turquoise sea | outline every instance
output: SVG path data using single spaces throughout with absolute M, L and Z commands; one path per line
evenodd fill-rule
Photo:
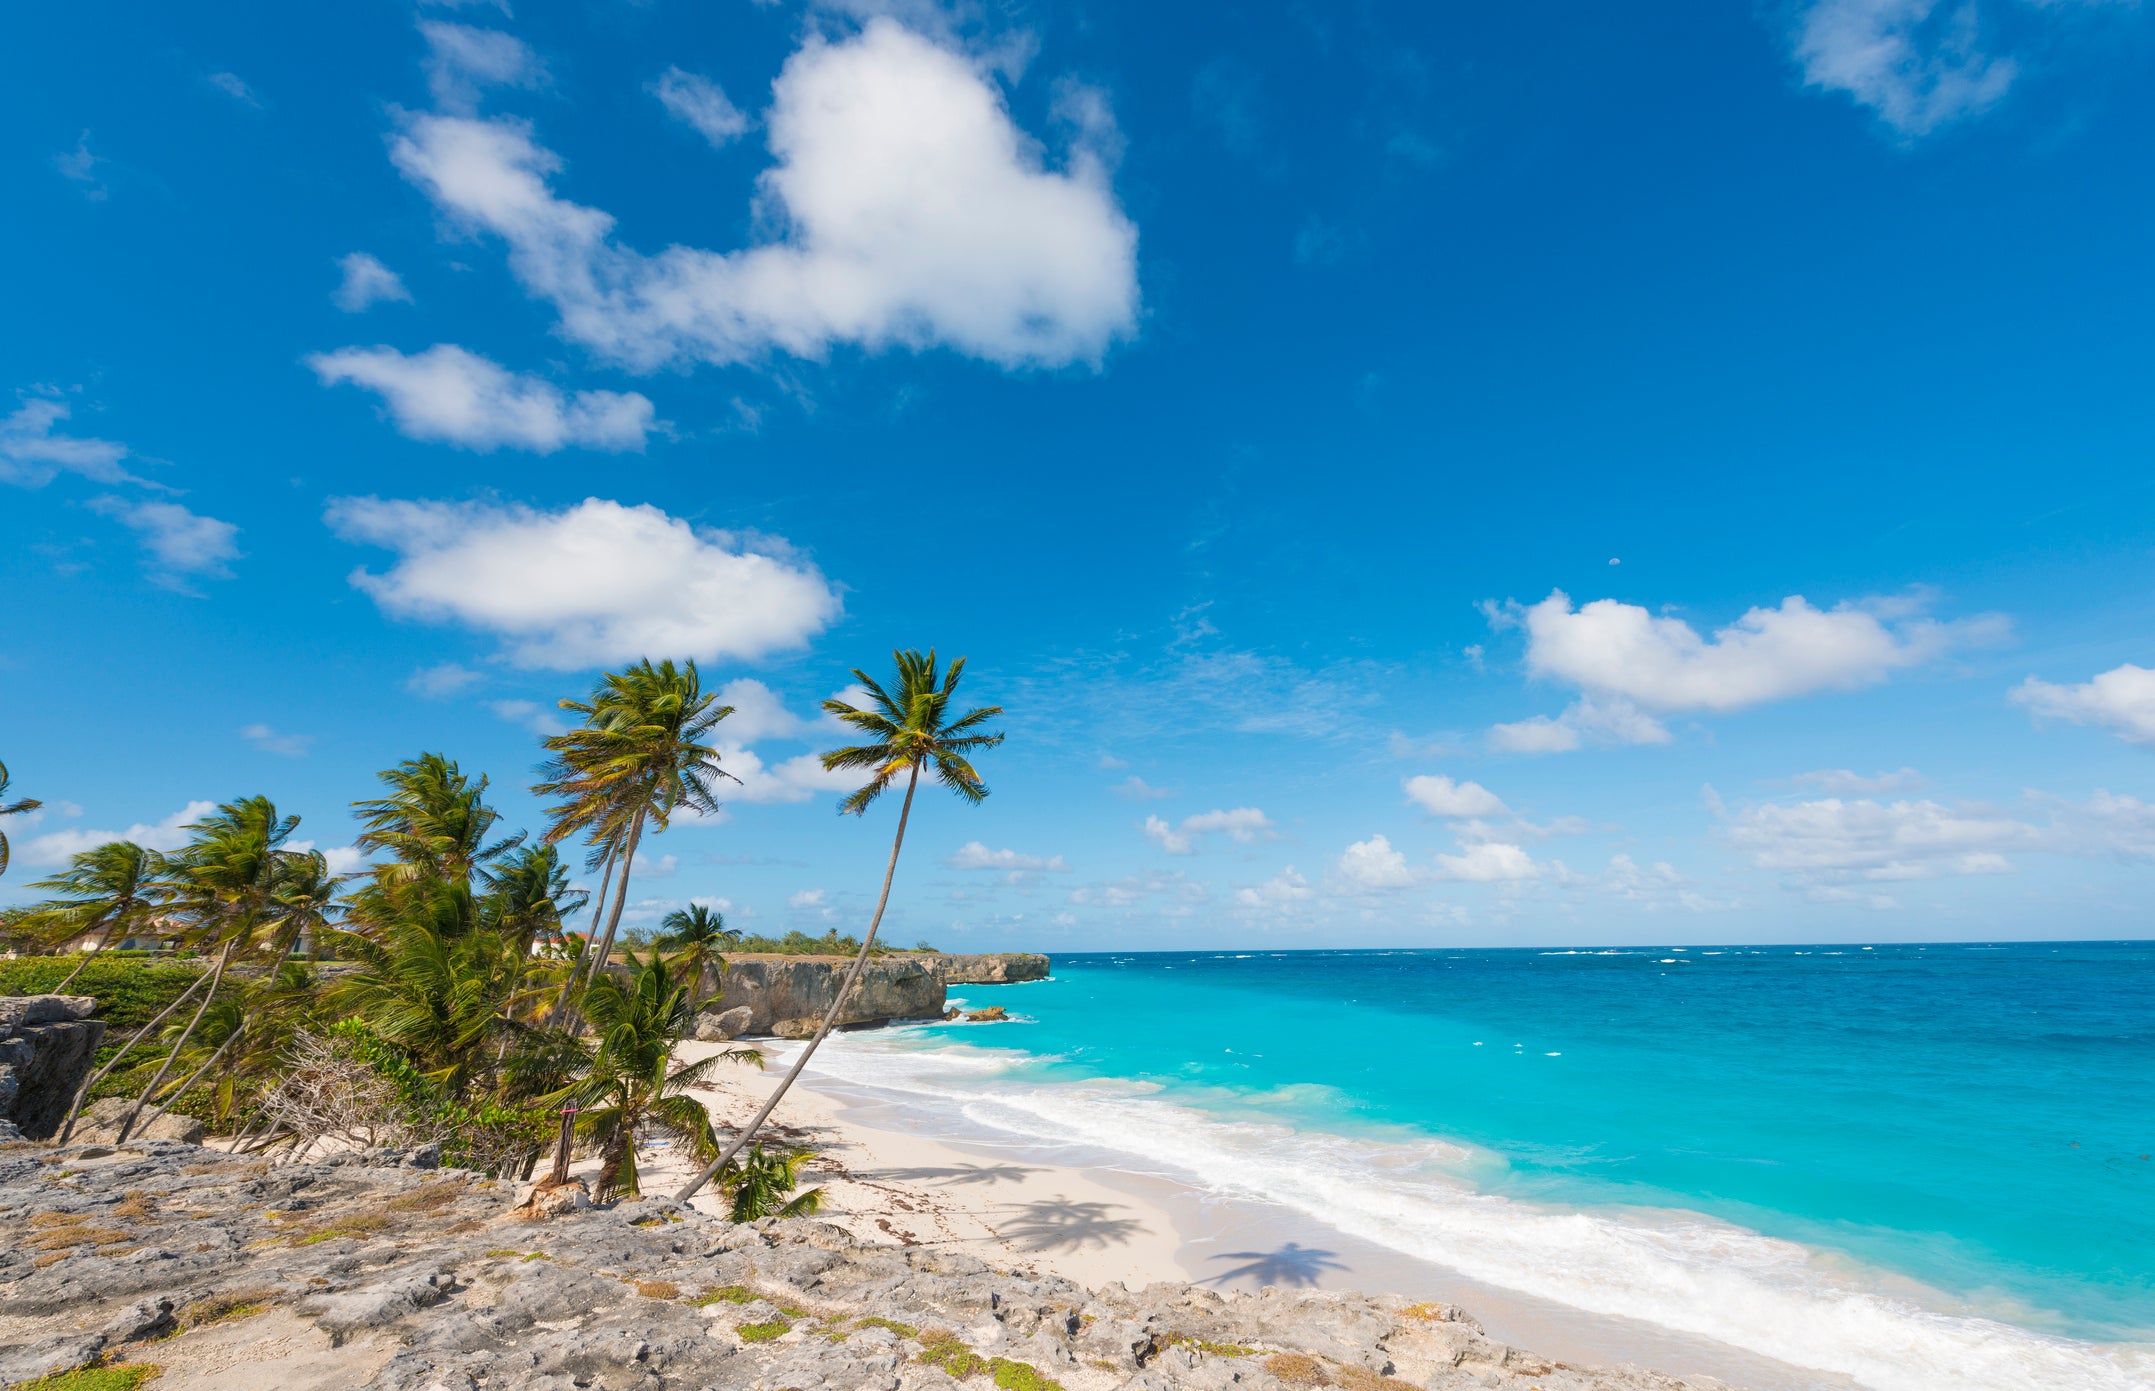
M 1890 1391 L 2155 1387 L 2155 1004 L 2155 943 L 1060 955 L 1045 983 L 954 992 L 1009 1006 L 1019 1024 L 930 1026 L 851 1035 L 817 1069 L 882 1091 L 934 1097 L 983 1127 L 1120 1154 L 1208 1191 L 1266 1202 L 1484 1282 L 1586 1310 L 1647 1320 Z

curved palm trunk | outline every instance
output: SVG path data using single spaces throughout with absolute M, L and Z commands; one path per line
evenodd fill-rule
M 597 946 L 597 954 L 592 966 L 587 984 L 595 981 L 607 962 L 623 912 L 634 858 L 645 822 L 645 815 L 639 814 L 632 828 L 630 837 L 621 859 L 621 872 L 614 904 L 611 911 L 603 939 Z
M 122 924 L 117 917 L 108 924 L 105 931 L 101 937 L 95 952 L 85 951 L 82 961 L 50 992 L 56 994 L 64 993 L 66 988 L 86 967 L 96 953 L 100 953 L 109 948 L 114 934 Z
M 177 1090 L 156 1103 L 168 1109 L 176 1105 L 207 1072 L 224 1056 L 246 1031 L 253 1016 L 243 1014 L 240 1023 L 206 1062 L 185 1080 Z M 276 977 L 295 950 L 303 932 L 295 931 L 278 958 L 271 966 L 265 978 L 274 987 Z
M 560 994 L 544 1020 L 544 1027 L 555 1027 L 569 1008 L 569 1002 L 574 997 L 576 981 L 588 965 L 600 934 L 599 919 L 605 909 L 617 855 L 610 855 L 605 859 L 601 888 L 592 903 L 592 915 L 591 933 L 584 952 L 572 965 L 570 973 L 563 983 Z
M 793 1084 L 836 1021 L 853 990 L 869 956 L 888 900 L 920 771 L 918 763 L 913 764 L 879 898 L 860 950 L 817 1030 L 768 1100 L 724 1151 L 673 1197 L 676 1203 L 686 1203 L 748 1144 Z
M 116 1143 L 126 1141 L 134 1125 L 151 1097 L 162 1083 L 198 1026 L 212 1000 L 231 957 L 237 939 L 227 942 L 220 955 L 208 987 L 197 1010 L 150 1084 L 137 1099 L 135 1105 L 119 1127 Z
M 159 1025 L 209 979 L 206 975 L 197 977 L 196 981 L 179 994 L 156 1016 L 141 1028 L 94 1074 L 80 1087 L 54 1142 L 66 1143 L 85 1100 L 99 1083 L 109 1074 L 134 1046 Z

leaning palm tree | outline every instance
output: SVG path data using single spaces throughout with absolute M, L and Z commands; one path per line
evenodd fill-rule
M 534 793 L 563 799 L 553 810 L 545 841 L 555 843 L 575 833 L 591 837 L 595 859 L 606 863 L 615 879 L 613 903 L 585 968 L 587 984 L 603 972 L 625 905 L 636 853 L 647 824 L 663 833 L 678 810 L 710 814 L 719 810 L 712 784 L 717 777 L 737 781 L 720 766 L 720 750 L 702 741 L 734 708 L 717 704 L 717 694 L 704 692 L 693 660 L 678 667 L 669 659 L 655 665 L 648 660 L 604 677 L 589 702 L 562 701 L 562 707 L 584 715 L 583 726 L 544 741 L 550 755 Z
M 98 952 L 129 937 L 154 918 L 158 910 L 157 882 L 164 866 L 157 852 L 125 840 L 109 842 L 72 856 L 68 868 L 31 886 L 64 897 L 35 906 L 32 922 L 49 928 L 60 943 L 98 933 L 94 946 L 86 946 L 81 961 L 53 990 L 62 994 Z
M 353 804 L 363 830 L 354 843 L 360 850 L 389 852 L 391 862 L 376 869 L 377 879 L 403 881 L 428 875 L 449 879 L 470 879 L 475 871 L 522 843 L 522 834 L 488 845 L 487 839 L 500 815 L 483 800 L 489 780 L 483 775 L 474 780 L 465 776 L 454 761 L 439 753 L 426 753 L 379 774 L 387 795 Z
M 118 1139 L 124 1142 L 149 1099 L 184 1052 L 213 1000 L 235 953 L 255 950 L 267 939 L 283 938 L 287 954 L 297 934 L 276 896 L 287 872 L 287 855 L 281 847 L 298 825 L 298 817 L 280 817 L 269 799 L 254 796 L 224 806 L 188 828 L 192 840 L 165 862 L 168 899 L 198 946 L 220 948 L 201 1004 L 168 1053 L 165 1062 L 119 1127 Z
M 42 804 L 39 799 L 22 799 L 10 804 L 0 804 L 0 817 L 22 814 L 37 810 Z M 4 873 L 9 863 L 9 844 L 5 833 L 0 831 L 0 873 Z M 9 774 L 4 764 L 0 764 L 0 794 L 4 794 L 10 782 Z
M 737 948 L 742 938 L 740 930 L 726 927 L 722 913 L 699 903 L 692 903 L 686 908 L 672 911 L 661 920 L 659 933 L 653 943 L 655 950 L 672 953 L 674 965 L 684 973 L 693 1004 L 699 997 L 704 979 L 714 964 L 723 967 L 722 951 Z
M 839 814 L 861 815 L 903 776 L 905 793 L 880 894 L 861 946 L 822 1020 L 776 1089 L 731 1145 L 675 1196 L 684 1204 L 749 1142 L 792 1085 L 841 1014 L 869 956 L 888 901 L 913 800 L 922 771 L 932 765 L 936 779 L 970 805 L 981 803 L 990 791 L 971 764 L 969 754 L 1001 744 L 1004 735 L 980 728 L 1003 712 L 1000 706 L 981 707 L 955 716 L 952 701 L 967 660 L 959 657 L 939 679 L 936 655 L 932 650 L 894 652 L 897 680 L 889 692 L 858 668 L 852 673 L 871 698 L 866 710 L 837 699 L 825 700 L 824 711 L 867 737 L 869 742 L 833 750 L 820 759 L 827 770 L 865 770 L 869 780 L 839 803 Z
M 635 1156 L 636 1134 L 645 1127 L 662 1131 L 700 1160 L 718 1148 L 705 1107 L 686 1093 L 723 1062 L 762 1066 L 762 1053 L 752 1048 L 726 1049 L 694 1062 L 674 1067 L 671 1053 L 693 1028 L 694 1012 L 687 987 L 674 981 L 663 960 L 653 956 L 627 985 L 610 974 L 596 978 L 585 999 L 585 1014 L 596 1030 L 596 1046 L 582 1076 L 547 1099 L 578 1107 L 577 1129 L 600 1148 L 601 1168 L 593 1187 L 593 1197 L 603 1202 L 618 1194 L 635 1198 L 641 1191 Z

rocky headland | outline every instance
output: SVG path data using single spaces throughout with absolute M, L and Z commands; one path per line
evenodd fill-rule
M 1448 1305 L 1307 1289 L 1223 1294 L 1183 1283 L 1089 1289 L 1056 1275 L 925 1245 L 872 1244 L 822 1221 L 765 1221 L 739 1226 L 655 1200 L 538 1219 L 514 1186 L 434 1167 L 430 1153 L 375 1152 L 321 1164 L 277 1165 L 168 1140 L 119 1146 L 3 1144 L 0 1148 L 0 1387 L 89 1364 L 158 1366 L 157 1391 L 568 1391 L 572 1388 L 735 1391 L 1201 1391 L 1494 1387 L 1544 1391 L 1709 1391 L 1718 1381 L 1554 1364 L 1488 1338 L 1468 1315 Z
M 706 1039 L 747 1036 L 808 1037 L 827 1011 L 853 961 L 850 957 L 743 953 L 725 956 L 722 978 L 709 982 L 716 992 L 701 1012 L 708 1023 L 698 1034 Z M 1037 953 L 952 954 L 896 953 L 869 959 L 838 1020 L 838 1028 L 868 1027 L 896 1021 L 932 1019 L 944 1016 L 949 986 L 1007 984 L 1047 978 L 1050 958 Z

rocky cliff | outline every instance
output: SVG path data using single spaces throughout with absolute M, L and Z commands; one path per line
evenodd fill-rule
M 994 953 L 990 954 L 946 954 L 938 957 L 946 984 L 1010 984 L 1044 979 L 1049 975 L 1050 961 L 1046 955 L 1035 953 Z
M 10 1138 L 8 1127 L 31 1139 L 45 1139 L 54 1134 L 88 1072 L 106 1030 L 105 1022 L 88 1018 L 95 1008 L 95 999 L 84 996 L 37 995 L 0 997 L 0 1139 Z
M 0 1149 L 0 1302 L 0 1386 L 99 1362 L 120 1374 L 137 1365 L 175 1391 L 572 1391 L 778 1391 L 1312 1391 L 1465 1391 L 1708 1391 L 1720 1382 L 1554 1364 L 1492 1339 L 1453 1306 L 1300 1288 L 1225 1295 L 1181 1284 L 1090 1290 L 1061 1277 L 926 1246 L 871 1245 L 820 1221 L 766 1221 L 739 1226 L 651 1200 L 534 1221 L 520 1215 L 511 1186 L 424 1167 L 431 1156 L 354 1155 L 339 1163 L 277 1166 L 168 1141 Z
M 721 996 L 704 1007 L 707 1013 L 746 1007 L 750 1015 L 746 1035 L 801 1033 L 797 1020 L 806 1022 L 809 1031 L 829 1007 L 850 963 L 850 958 L 767 955 L 727 956 Z M 838 1022 L 841 1027 L 938 1017 L 944 1009 L 944 980 L 930 958 L 895 955 L 870 959 Z
M 907 953 L 871 958 L 839 1022 L 841 1027 L 856 1027 L 900 1020 L 935 1018 L 944 1012 L 946 986 L 1014 983 L 1046 978 L 1050 958 L 1029 952 L 974 955 Z M 828 1008 L 852 958 L 744 954 L 727 956 L 718 994 L 702 1008 L 706 1018 L 742 1008 L 748 1010 L 747 1023 L 728 1030 L 726 1034 L 806 1036 Z

